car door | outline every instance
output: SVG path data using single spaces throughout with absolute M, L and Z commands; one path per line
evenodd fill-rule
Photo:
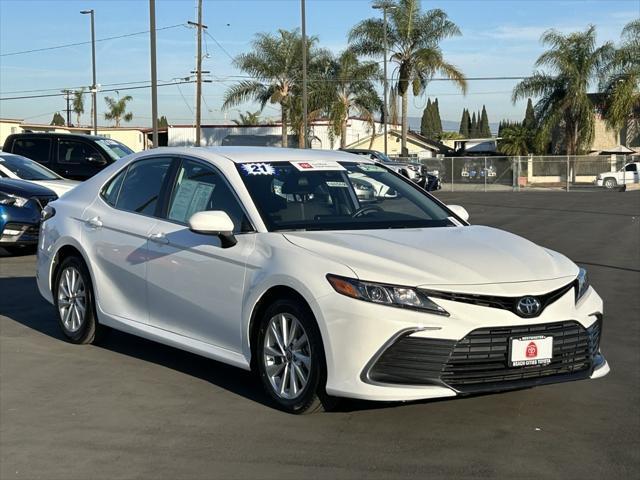
M 107 164 L 107 160 L 102 152 L 98 151 L 94 146 L 87 142 L 79 140 L 60 137 L 57 144 L 57 156 L 58 172 L 64 177 L 77 180 L 83 180 L 89 178 L 97 173 Z
M 240 203 L 231 187 L 222 174 L 210 164 L 185 157 L 177 171 L 163 216 L 154 227 L 150 237 L 147 281 L 148 287 L 150 323 L 154 326 L 235 352 L 241 352 L 241 321 L 246 261 L 255 244 L 255 235 Z M 187 223 L 192 214 L 206 210 L 221 210 L 226 212 L 234 222 L 237 245 L 223 249 L 217 236 L 198 234 L 189 230 Z
M 148 324 L 146 279 L 149 254 L 147 246 L 148 236 L 157 222 L 157 216 L 161 203 L 160 199 L 168 185 L 174 159 L 170 157 L 151 157 L 134 162 L 114 176 L 106 185 L 97 199 L 83 213 L 83 243 L 87 248 L 95 279 L 98 304 L 102 311 L 110 315 Z

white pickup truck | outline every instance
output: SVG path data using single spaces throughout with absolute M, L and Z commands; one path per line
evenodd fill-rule
M 594 184 L 610 189 L 617 187 L 619 185 L 626 185 L 640 182 L 640 161 L 628 163 L 626 165 L 616 172 L 607 172 L 598 174 Z

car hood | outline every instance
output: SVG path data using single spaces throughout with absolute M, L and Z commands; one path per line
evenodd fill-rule
M 3 178 L 5 179 L 0 179 L 0 191 L 29 198 L 35 196 L 51 196 L 55 193 L 50 189 L 25 180 L 11 179 Z
M 76 186 L 80 184 L 81 182 L 70 180 L 44 180 L 32 181 L 32 183 L 43 186 L 52 190 L 60 197 Z
M 360 279 L 402 285 L 416 286 L 473 285 L 548 281 L 577 275 L 578 267 L 564 256 L 541 247 L 517 235 L 485 226 L 465 226 L 436 228 L 325 232 L 288 232 L 284 235 L 290 242 L 325 258 L 329 258 L 349 266 Z

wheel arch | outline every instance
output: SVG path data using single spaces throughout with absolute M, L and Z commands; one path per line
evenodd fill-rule
M 87 260 L 87 258 L 80 246 L 73 243 L 63 243 L 56 251 L 53 258 L 49 275 L 49 288 L 53 293 L 53 285 L 58 269 L 65 258 L 72 256 L 76 256 L 82 259 L 91 277 L 92 284 L 95 284 L 93 273 Z

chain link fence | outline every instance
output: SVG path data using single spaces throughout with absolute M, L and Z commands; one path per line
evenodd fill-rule
M 640 156 L 620 155 L 584 155 L 582 156 L 521 156 L 517 157 L 495 156 L 444 157 L 421 159 L 416 157 L 394 158 L 399 161 L 422 164 L 425 171 L 440 178 L 443 191 L 510 191 L 533 190 L 556 190 L 569 191 L 612 188 L 640 182 L 637 166 L 628 164 L 640 161 Z

